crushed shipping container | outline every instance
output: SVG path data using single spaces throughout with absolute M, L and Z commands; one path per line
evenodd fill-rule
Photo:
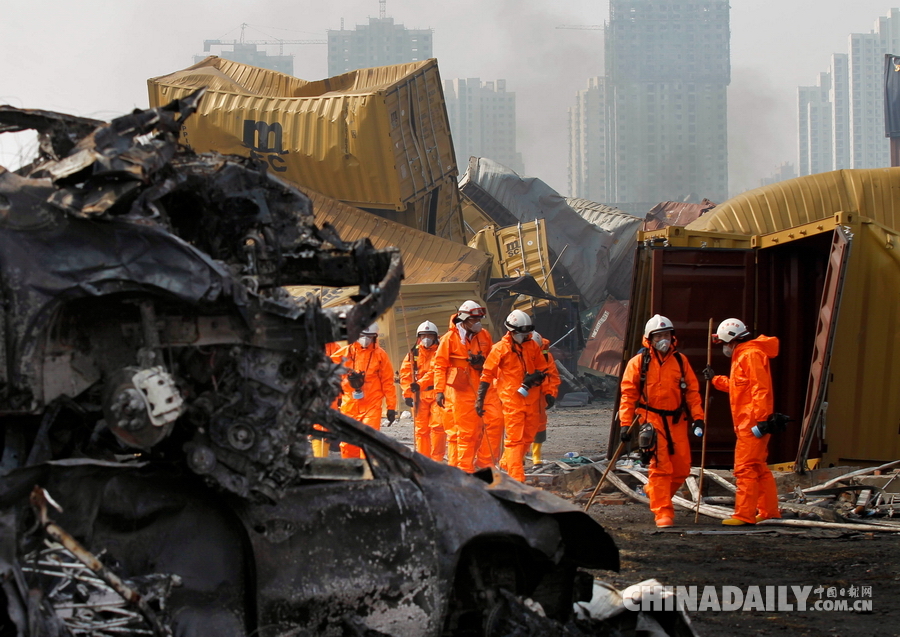
M 346 241 L 368 236 L 375 247 L 398 246 L 406 270 L 397 306 L 381 318 L 379 328 L 384 339 L 381 343 L 389 353 L 396 370 L 405 352 L 406 332 L 415 340 L 415 328 L 424 320 L 431 320 L 444 333 L 450 315 L 461 302 L 470 298 L 482 302 L 490 277 L 491 257 L 484 252 L 422 232 L 352 207 L 308 189 L 300 188 L 311 199 L 316 223 L 320 225 L 331 224 Z M 312 294 L 320 299 L 323 306 L 331 308 L 348 303 L 358 292 L 357 287 L 312 287 L 297 286 L 287 288 L 295 296 Z M 408 313 L 404 320 L 404 307 Z M 489 318 L 484 323 L 489 327 Z
M 580 198 L 567 198 L 566 203 L 586 221 L 612 234 L 614 238 L 609 250 L 609 271 L 607 285 L 608 294 L 619 300 L 629 300 L 632 279 L 635 243 L 634 239 L 644 220 L 613 207 Z
M 619 377 L 622 367 L 622 356 L 628 316 L 628 301 L 620 301 L 612 297 L 608 297 L 600 309 L 586 341 L 585 347 L 578 361 L 578 371 L 585 373 L 598 372 L 609 377 Z
M 278 177 L 438 236 L 462 242 L 464 235 L 455 178 L 458 173 L 436 59 L 356 71 L 314 82 L 212 56 L 186 69 L 148 80 L 151 106 L 158 106 L 204 86 L 209 88 L 196 116 L 186 122 L 181 132 L 181 141 L 197 152 L 215 151 L 264 159 Z
M 518 223 L 542 219 L 547 222 L 547 241 L 560 276 L 568 278 L 574 283 L 575 289 L 558 290 L 559 294 L 571 295 L 578 294 L 584 308 L 596 306 L 606 298 L 610 263 L 610 250 L 617 238 L 612 233 L 584 220 L 567 204 L 564 198 L 539 179 L 521 177 L 513 171 L 492 160 L 473 157 L 460 183 L 460 190 L 471 199 L 501 227 L 513 226 Z

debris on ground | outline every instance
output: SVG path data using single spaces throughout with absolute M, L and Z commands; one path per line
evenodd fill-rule
M 806 476 L 790 473 L 776 475 L 782 518 L 762 521 L 758 525 L 799 527 L 900 533 L 900 478 L 899 460 L 876 467 L 857 469 L 844 467 L 817 472 L 808 472 Z M 603 504 L 594 493 L 600 477 L 608 465 L 607 459 L 562 458 L 531 469 L 531 476 L 544 478 L 544 481 L 533 480 L 534 484 L 548 485 L 554 491 L 568 492 L 575 503 Z M 694 466 L 684 486 L 672 499 L 676 507 L 713 518 L 724 519 L 731 517 L 736 489 L 731 471 L 705 470 L 703 476 L 704 495 L 698 504 L 700 469 Z M 643 487 L 648 481 L 647 469 L 627 456 L 618 460 L 614 469 L 608 473 L 598 494 L 618 493 L 633 501 L 650 504 Z M 823 482 L 810 483 L 817 473 L 831 474 Z M 605 497 L 605 504 L 617 502 L 617 498 Z M 804 487 L 799 484 L 804 481 L 808 484 Z

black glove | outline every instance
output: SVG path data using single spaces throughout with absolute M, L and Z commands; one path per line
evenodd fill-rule
M 484 412 L 484 403 L 487 392 L 490 386 L 490 383 L 483 381 L 479 383 L 479 384 L 475 406 L 476 413 L 480 416 L 483 416 Z
M 533 387 L 541 383 L 544 379 L 546 375 L 543 371 L 536 371 L 529 374 L 526 374 L 523 380 L 522 384 L 528 388 Z
M 555 399 L 553 395 L 547 394 L 546 396 L 545 394 L 546 403 L 548 408 L 552 408 L 555 403 Z
M 390 409 L 388 409 L 386 414 L 388 422 L 387 426 L 391 426 L 396 420 L 396 410 Z
M 405 401 L 406 406 L 411 407 L 413 407 L 414 403 L 414 402 L 413 398 L 409 397 L 408 397 L 404 399 Z
M 703 436 L 704 432 L 705 424 L 704 420 L 698 419 L 693 421 L 692 426 L 692 431 L 695 436 L 699 438 Z
M 420 385 L 416 382 L 414 382 L 410 384 L 410 390 L 414 393 L 419 393 L 421 388 L 420 389 Z
M 469 354 L 468 361 L 472 367 L 480 370 L 482 368 L 485 361 L 485 357 L 480 354 Z
M 701 375 L 704 381 L 711 381 L 715 375 L 713 368 L 709 364 L 702 370 Z
M 631 440 L 631 426 L 621 426 L 620 429 L 620 441 L 625 444 Z
M 440 392 L 438 392 L 435 397 L 435 401 L 439 407 L 444 408 L 445 406 L 445 398 L 444 393 Z

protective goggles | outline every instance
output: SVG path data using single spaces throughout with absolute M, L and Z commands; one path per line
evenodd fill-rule
M 528 333 L 533 332 L 535 328 L 534 325 L 520 326 L 513 326 L 506 322 L 506 327 L 510 332 L 521 333 Z
M 459 313 L 469 315 L 465 318 L 483 318 L 486 314 L 486 309 L 482 307 L 477 307 L 469 310 L 465 310 Z

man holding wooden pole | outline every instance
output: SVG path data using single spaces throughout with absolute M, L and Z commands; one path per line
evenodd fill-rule
M 657 314 L 646 323 L 643 342 L 644 348 L 628 362 L 622 379 L 619 418 L 621 426 L 620 438 L 624 443 L 637 436 L 642 451 L 649 459 L 647 492 L 657 527 L 671 527 L 674 523 L 674 511 L 672 499 L 690 473 L 691 461 L 688 427 L 690 422 L 695 435 L 703 435 L 704 415 L 697 378 L 685 356 L 676 350 L 677 341 L 673 324 L 669 319 Z

